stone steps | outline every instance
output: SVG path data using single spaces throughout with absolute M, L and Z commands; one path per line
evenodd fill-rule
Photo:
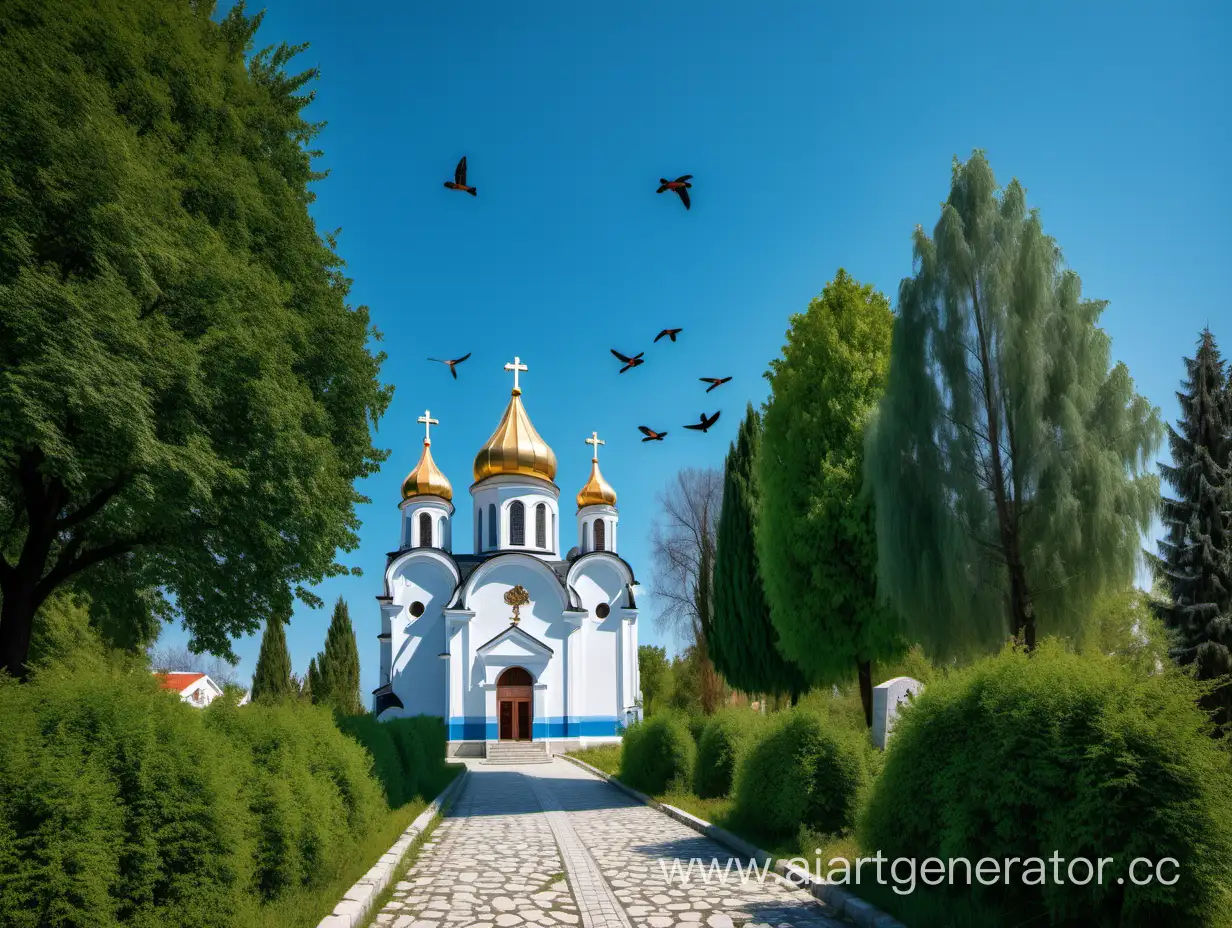
M 486 764 L 508 765 L 542 763 L 551 763 L 552 759 L 545 742 L 492 742 L 487 745 Z

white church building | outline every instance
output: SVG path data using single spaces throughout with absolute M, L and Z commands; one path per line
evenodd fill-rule
M 636 582 L 631 566 L 619 554 L 619 521 L 615 492 L 599 471 L 597 434 L 586 440 L 592 447 L 591 475 L 576 497 L 576 516 L 568 530 L 562 526 L 556 455 L 535 429 L 524 407 L 517 374 L 528 369 L 516 358 L 504 367 L 514 373 L 513 392 L 498 426 L 474 458 L 470 526 L 456 525 L 452 484 L 433 462 L 430 427 L 439 423 L 427 412 L 417 420 L 426 427 L 422 455 L 401 486 L 401 536 L 397 551 L 389 553 L 380 603 L 380 687 L 374 691 L 374 710 L 382 719 L 426 714 L 445 718 L 452 755 L 486 756 L 488 744 L 500 741 L 544 741 L 549 752 L 618 739 L 623 728 L 640 715 Z M 469 536 L 474 553 L 456 553 L 454 540 Z M 562 532 L 570 537 L 562 554 Z

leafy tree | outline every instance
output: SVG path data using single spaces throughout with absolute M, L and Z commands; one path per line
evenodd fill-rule
M 1178 632 L 1174 658 L 1183 665 L 1197 664 L 1199 679 L 1211 679 L 1232 673 L 1232 391 L 1228 387 L 1226 369 L 1211 331 L 1203 330 L 1194 360 L 1186 359 L 1187 377 L 1177 395 L 1182 409 L 1178 427 L 1166 426 L 1173 464 L 1159 464 L 1161 473 L 1179 497 L 1163 499 L 1164 539 L 1158 542 L 1158 556 L 1149 556 L 1169 595 L 1159 612 L 1168 626 Z M 1232 686 L 1225 686 L 1206 699 L 1221 724 L 1232 720 Z
M 284 620 L 276 616 L 270 616 L 266 623 L 252 684 L 251 701 L 280 702 L 295 696 L 292 684 L 291 661 L 285 635 Z
M 318 679 L 311 683 L 314 702 L 331 705 L 339 712 L 349 715 L 363 714 L 364 710 L 359 691 L 360 671 L 358 650 L 347 604 L 340 596 L 336 603 L 327 633 L 324 650 L 317 660 Z
M 386 408 L 391 392 L 377 380 L 383 355 L 369 352 L 369 312 L 347 304 L 349 285 L 332 236 L 319 234 L 311 216 L 315 125 L 302 116 L 316 70 L 291 75 L 284 68 L 305 45 L 253 51 L 260 19 L 238 5 L 216 22 L 213 3 L 157 0 L 12 0 L 0 15 L 0 409 L 0 668 L 24 676 L 37 607 L 57 589 L 70 586 L 90 594 L 93 612 L 136 647 L 150 639 L 158 623 L 178 612 L 193 635 L 191 647 L 231 657 L 230 640 L 258 628 L 257 616 L 289 612 L 293 590 L 308 603 L 318 602 L 304 587 L 344 571 L 334 554 L 357 546 L 354 480 L 373 472 L 385 454 L 372 446 L 370 429 Z
M 764 412 L 764 433 L 756 464 L 762 500 L 755 536 L 766 595 L 781 651 L 817 685 L 844 682 L 857 670 L 867 725 L 872 721 L 872 662 L 893 656 L 901 648 L 894 615 L 877 600 L 873 505 L 863 487 L 864 425 L 883 390 L 890 351 L 892 315 L 887 299 L 870 285 L 862 285 L 841 269 L 804 313 L 793 315 L 782 357 L 772 361 L 767 377 L 773 390 Z
M 807 684 L 800 667 L 783 657 L 778 646 L 778 634 L 771 621 L 756 550 L 755 535 L 759 498 L 755 469 L 762 433 L 761 418 L 750 403 L 735 442 L 730 447 L 725 464 L 722 504 L 717 533 L 714 578 L 714 617 L 708 642 L 715 665 L 730 685 L 751 693 L 790 694 L 794 703 Z
M 1136 393 L 1125 365 L 1110 366 L 1111 339 L 1096 325 L 1106 303 L 1083 299 L 1078 275 L 1063 267 L 1059 246 L 1043 233 L 1038 211 L 1026 209 L 1024 189 L 1015 181 L 1000 192 L 984 155 L 977 150 L 966 164 L 954 163 L 951 190 L 931 239 L 918 227 L 915 236 L 916 273 L 902 282 L 886 393 L 870 433 L 867 466 L 875 501 L 880 588 L 909 623 L 911 635 L 941 655 L 996 649 L 1012 634 L 1032 649 L 1040 632 L 1064 635 L 1079 627 L 1099 594 L 1131 585 L 1141 541 L 1158 501 L 1158 480 L 1144 468 L 1161 435 L 1158 410 Z
M 644 713 L 648 717 L 669 694 L 670 682 L 670 668 L 665 648 L 660 646 L 640 645 L 638 649 L 638 666 Z

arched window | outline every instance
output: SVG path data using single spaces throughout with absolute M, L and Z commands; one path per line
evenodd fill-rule
M 488 548 L 496 548 L 498 545 L 497 520 L 496 508 L 494 504 L 489 504 L 488 511 L 489 530 L 488 535 Z
M 427 512 L 421 512 L 419 519 L 419 546 L 432 546 L 432 520 L 431 515 Z
M 602 551 L 606 550 L 605 545 L 605 522 L 601 519 L 597 519 L 594 524 L 594 551 Z
M 545 503 L 539 503 L 536 508 L 535 544 L 538 549 L 545 549 L 547 546 L 547 508 Z
M 590 524 L 584 521 L 582 529 L 582 550 L 584 554 L 590 550 Z
M 515 500 L 510 506 L 509 511 L 510 529 L 510 545 L 525 546 L 525 507 L 521 501 Z
M 553 549 L 555 548 L 557 536 L 556 521 L 556 514 L 554 511 L 551 515 L 551 536 Z

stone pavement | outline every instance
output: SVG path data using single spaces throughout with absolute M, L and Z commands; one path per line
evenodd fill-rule
M 776 876 L 740 878 L 730 851 L 650 807 L 638 803 L 609 784 L 562 759 L 547 764 L 500 768 L 469 761 L 471 772 L 461 796 L 422 849 L 415 864 L 376 919 L 376 924 L 396 928 L 663 928 L 836 928 L 840 923 L 806 893 L 784 886 Z M 721 870 L 733 861 L 726 880 L 715 873 L 705 882 L 696 864 L 685 880 L 681 874 L 695 857 Z

